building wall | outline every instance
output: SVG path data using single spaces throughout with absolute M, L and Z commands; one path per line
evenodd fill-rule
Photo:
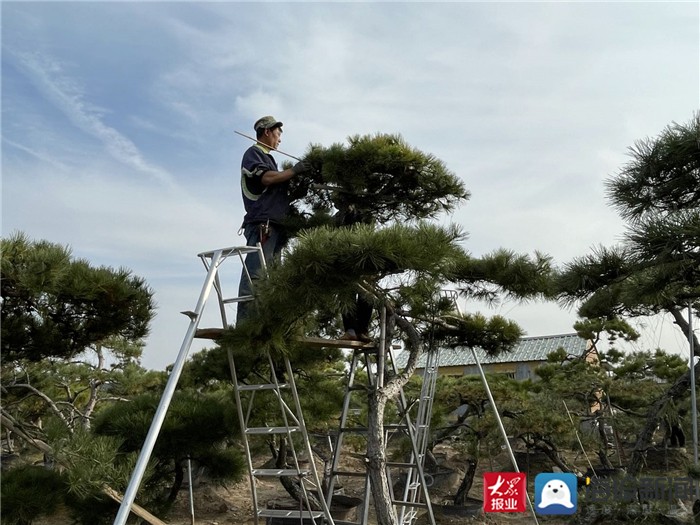
M 466 366 L 440 366 L 438 370 L 438 375 L 443 376 L 460 377 L 466 374 Z M 422 375 L 424 371 L 422 368 L 417 371 Z
M 537 380 L 538 378 L 535 372 L 538 367 L 547 362 L 545 361 L 527 361 L 523 362 L 512 362 L 483 364 L 482 367 L 487 374 L 504 374 L 514 379 L 521 380 Z M 476 365 L 453 365 L 449 366 L 440 366 L 438 372 L 440 376 L 460 377 L 464 375 L 474 375 L 478 374 L 478 369 Z M 596 349 L 591 347 L 589 341 L 589 347 L 586 355 L 586 359 L 590 364 L 594 366 L 598 364 L 598 358 Z M 420 367 L 416 372 L 422 375 L 425 371 Z

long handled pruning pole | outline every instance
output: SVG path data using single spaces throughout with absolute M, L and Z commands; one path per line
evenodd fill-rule
M 277 152 L 281 154 L 301 162 L 301 159 L 297 157 L 274 148 L 270 148 L 270 146 L 252 137 L 242 133 L 234 130 L 235 133 L 246 138 L 264 146 L 267 148 Z

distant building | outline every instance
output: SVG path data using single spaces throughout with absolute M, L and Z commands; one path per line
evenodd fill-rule
M 535 371 L 539 366 L 547 362 L 547 355 L 561 348 L 571 357 L 581 357 L 585 355 L 590 362 L 595 363 L 597 359 L 594 348 L 591 352 L 591 343 L 575 334 L 569 334 L 521 338 L 512 351 L 503 353 L 495 357 L 490 356 L 483 350 L 477 347 L 476 352 L 479 362 L 486 373 L 495 374 L 504 374 L 511 378 L 518 380 L 537 379 Z M 438 376 L 458 376 L 477 374 L 478 370 L 470 349 L 462 347 L 454 349 L 445 348 L 440 351 L 438 367 Z M 396 357 L 398 367 L 405 365 L 409 353 L 405 350 Z M 419 361 L 416 373 L 423 375 L 426 359 L 425 354 Z

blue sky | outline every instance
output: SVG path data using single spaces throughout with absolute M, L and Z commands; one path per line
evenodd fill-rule
M 627 148 L 639 139 L 656 136 L 669 122 L 687 122 L 699 105 L 700 3 L 611 2 L 461 3 L 2 2 L 2 236 L 21 230 L 31 237 L 70 245 L 75 255 L 99 265 L 130 268 L 149 282 L 159 307 L 142 363 L 159 370 L 175 360 L 189 320 L 178 312 L 194 308 L 205 275 L 196 253 L 245 243 L 237 232 L 243 215 L 239 183 L 240 157 L 249 143 L 233 131 L 252 133 L 252 122 L 269 113 L 286 123 L 281 150 L 301 156 L 311 142 L 328 146 L 357 133 L 400 133 L 414 147 L 435 155 L 464 180 L 473 198 L 449 218 L 471 234 L 465 245 L 476 256 L 504 246 L 521 252 L 544 251 L 561 264 L 599 244 L 610 245 L 618 241 L 625 225 L 606 202 L 603 182 L 627 161 Z M 491 310 L 476 304 L 466 308 L 507 315 L 520 322 L 530 336 L 571 332 L 576 313 L 554 305 L 505 303 Z M 645 344 L 682 350 L 682 338 L 662 319 L 644 319 Z

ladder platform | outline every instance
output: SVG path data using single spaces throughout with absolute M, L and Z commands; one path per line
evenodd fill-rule
M 247 428 L 245 431 L 246 434 L 262 435 L 269 434 L 284 434 L 288 432 L 297 432 L 301 429 L 298 427 L 292 427 L 280 426 L 278 427 L 255 427 Z
M 361 349 L 367 351 L 376 351 L 377 347 L 375 343 L 372 342 L 368 343 L 353 340 L 327 339 L 316 337 L 304 337 L 298 339 L 298 341 L 308 346 L 316 348 L 338 348 Z
M 308 470 L 297 471 L 296 469 L 252 469 L 252 475 L 260 477 L 302 477 L 307 475 L 311 472 Z
M 194 338 L 204 339 L 217 340 L 223 335 L 225 328 L 198 328 L 195 332 Z
M 215 250 L 211 250 L 200 253 L 196 255 L 201 258 L 211 258 L 216 254 L 220 252 L 223 257 L 227 257 L 234 254 L 245 254 L 259 252 L 259 249 L 255 246 L 236 246 Z

